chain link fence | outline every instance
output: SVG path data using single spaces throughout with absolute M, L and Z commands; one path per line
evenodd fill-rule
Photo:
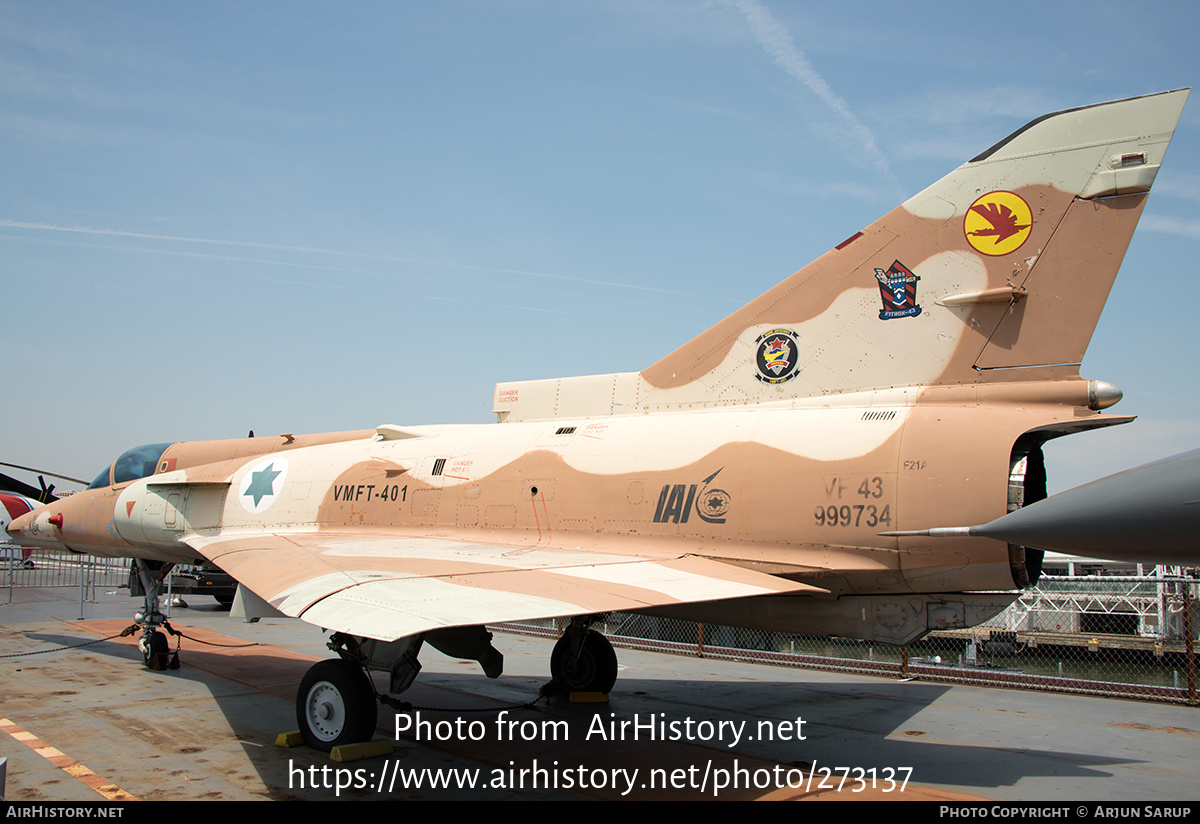
M 619 647 L 891 677 L 905 677 L 1197 704 L 1195 642 L 1198 624 L 1198 570 L 1164 567 L 1148 569 L 1078 568 L 1068 564 L 1061 575 L 1046 575 L 997 617 L 974 629 L 935 632 L 905 647 L 847 639 L 763 631 L 627 613 L 612 613 L 593 626 Z M 129 560 L 37 552 L 26 558 L 19 548 L 0 547 L 0 587 L 7 588 L 7 603 L 12 603 L 14 589 L 22 587 L 78 587 L 81 603 L 94 599 L 96 591 L 129 586 Z M 558 637 L 566 621 L 558 620 L 500 625 L 495 628 Z
M 614 646 L 705 657 L 730 659 L 871 675 L 1088 694 L 1197 705 L 1198 701 L 1195 651 L 1197 571 L 1160 567 L 1145 575 L 1046 577 L 1035 587 L 1025 590 L 1011 607 L 985 624 L 969 630 L 938 631 L 904 647 L 855 640 L 753 630 L 627 613 L 613 613 L 591 626 L 609 637 Z M 557 636 L 568 621 L 558 620 L 499 625 L 497 629 Z

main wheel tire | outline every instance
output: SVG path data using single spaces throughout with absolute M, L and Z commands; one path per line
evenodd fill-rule
M 588 629 L 578 656 L 572 656 L 571 644 L 568 633 L 558 640 L 551 654 L 551 674 L 554 682 L 561 692 L 596 692 L 609 693 L 615 683 L 617 675 L 617 658 L 614 650 L 604 634 Z
M 370 740 L 374 735 L 378 710 L 378 703 L 373 689 L 364 671 L 358 666 L 342 659 L 334 659 L 319 662 L 309 669 L 302 680 L 297 694 L 296 705 L 297 721 L 306 744 L 319 751 L 328 752 L 335 746 Z

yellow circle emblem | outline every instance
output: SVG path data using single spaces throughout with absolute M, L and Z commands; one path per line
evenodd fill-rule
M 1021 247 L 1030 234 L 1032 226 L 1031 210 L 1026 201 L 1016 194 L 1005 191 L 995 191 L 979 197 L 968 210 L 964 219 L 964 233 L 971 246 L 980 253 L 992 256 L 1007 255 Z

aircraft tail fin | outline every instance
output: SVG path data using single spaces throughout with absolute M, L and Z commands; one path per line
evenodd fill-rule
M 494 408 L 503 420 L 624 413 L 817 397 L 894 388 L 1075 376 L 1190 90 L 1184 89 L 1051 113 L 1032 121 L 640 373 L 498 385 Z

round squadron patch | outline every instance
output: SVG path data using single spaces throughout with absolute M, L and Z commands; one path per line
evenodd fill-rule
M 282 490 L 288 467 L 286 459 L 279 457 L 273 457 L 262 461 L 250 469 L 242 479 L 239 489 L 239 500 L 244 509 L 251 514 L 261 513 L 270 507 Z
M 994 191 L 979 197 L 968 210 L 964 218 L 964 233 L 968 242 L 977 251 L 988 256 L 999 256 L 1008 254 L 1020 248 L 1029 236 L 1032 226 L 1031 209 L 1024 199 L 1014 193 L 1005 191 Z
M 785 382 L 799 374 L 798 363 L 799 348 L 796 334 L 790 330 L 776 329 L 759 336 L 756 340 L 756 378 L 764 383 L 777 384 Z

